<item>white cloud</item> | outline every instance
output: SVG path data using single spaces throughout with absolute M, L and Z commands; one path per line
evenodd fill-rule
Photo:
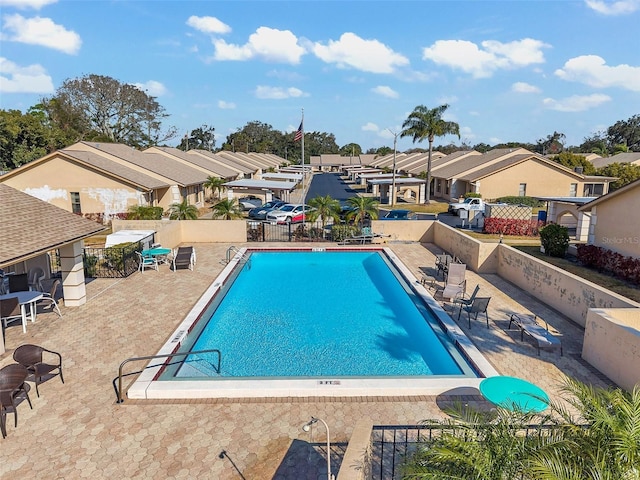
M 460 135 L 462 140 L 466 143 L 477 138 L 477 135 L 473 133 L 472 129 L 469 127 L 460 127 Z
M 219 100 L 218 103 L 218 108 L 223 109 L 234 109 L 236 108 L 236 104 L 232 102 L 228 102 L 223 100 Z
M 371 131 L 375 132 L 379 130 L 379 127 L 375 124 L 371 122 L 368 122 L 368 123 L 362 126 L 361 129 L 364 131 Z
M 50 4 L 57 3 L 58 0 L 0 0 L 0 6 L 4 7 L 8 6 L 13 7 L 24 10 L 27 9 L 33 9 L 38 10 L 45 6 Z
M 461 40 L 438 40 L 431 46 L 423 49 L 423 60 L 430 60 L 439 65 L 445 65 L 455 69 L 459 69 L 477 78 L 484 78 L 491 77 L 496 70 L 521 68 L 533 64 L 544 63 L 544 57 L 542 49 L 550 46 L 538 40 L 526 38 L 521 40 L 505 43 L 491 40 L 482 42 L 480 47 L 472 42 Z
M 284 88 L 278 87 L 262 86 L 258 86 L 254 92 L 255 96 L 260 99 L 274 99 L 278 100 L 282 99 L 293 98 L 305 97 L 309 95 L 302 91 L 294 87 Z
M 4 16 L 4 31 L 1 36 L 2 40 L 12 41 L 35 45 L 39 45 L 61 51 L 68 54 L 74 54 L 78 53 L 82 43 L 80 36 L 73 31 L 66 30 L 63 26 L 56 24 L 49 18 L 35 17 L 28 19 L 18 14 Z
M 255 58 L 270 62 L 274 62 L 294 64 L 299 64 L 302 56 L 306 53 L 304 48 L 299 45 L 297 37 L 290 30 L 279 30 L 266 27 L 259 27 L 249 38 L 248 43 L 241 45 L 229 44 L 222 39 L 214 40 L 213 44 L 215 49 L 214 59 L 220 61 L 243 61 Z
M 598 106 L 611 100 L 610 96 L 602 94 L 593 94 L 591 95 L 582 96 L 576 95 L 559 100 L 556 100 L 552 98 L 545 98 L 543 101 L 544 106 L 552 110 L 567 112 L 578 112 L 585 111 Z
M 372 92 L 385 97 L 394 99 L 399 97 L 399 94 L 388 86 L 378 86 L 371 89 Z
M 529 84 L 525 82 L 516 82 L 512 84 L 511 89 L 513 92 L 522 93 L 540 93 L 541 91 L 539 88 L 533 85 Z
M 16 64 L 0 56 L 0 93 L 31 93 L 46 94 L 54 92 L 54 87 L 52 79 L 41 65 L 35 64 L 24 67 Z
M 325 63 L 334 63 L 340 68 L 351 68 L 372 73 L 393 73 L 398 68 L 409 64 L 409 59 L 397 53 L 382 43 L 376 40 L 365 40 L 352 33 L 348 32 L 341 35 L 340 40 L 336 41 L 329 41 L 328 46 L 316 42 L 313 47 L 313 53 Z
M 567 81 L 575 81 L 583 83 L 596 88 L 619 87 L 633 91 L 640 91 L 640 67 L 634 67 L 629 65 L 623 64 L 616 66 L 607 66 L 604 59 L 596 55 L 586 55 L 573 58 L 567 61 L 563 67 L 555 71 L 555 75 Z
M 231 32 L 231 27 L 230 27 L 215 17 L 207 16 L 202 17 L 194 16 L 190 16 L 187 21 L 186 24 L 194 29 L 207 34 L 215 34 L 219 35 L 226 34 Z
M 611 2 L 607 2 L 600 0 L 585 0 L 585 4 L 590 8 L 599 13 L 604 15 L 613 16 L 629 14 L 634 12 L 640 8 L 640 0 L 622 0 Z
M 151 96 L 157 97 L 165 95 L 168 91 L 166 87 L 161 83 L 154 80 L 150 80 L 144 83 L 134 83 L 133 85 L 146 93 Z

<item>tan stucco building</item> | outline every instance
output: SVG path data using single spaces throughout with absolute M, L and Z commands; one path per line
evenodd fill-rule
M 612 250 L 625 256 L 640 258 L 640 179 L 586 204 L 578 209 L 589 218 L 587 240 L 589 244 Z

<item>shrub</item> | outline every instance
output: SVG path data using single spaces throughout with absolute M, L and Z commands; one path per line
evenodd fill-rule
M 528 236 L 535 237 L 539 235 L 539 229 L 544 223 L 532 220 L 512 219 L 490 217 L 485 219 L 484 223 L 483 232 L 489 234 L 498 234 L 520 236 Z
M 577 245 L 577 259 L 584 265 L 619 277 L 635 284 L 640 284 L 640 259 L 630 257 L 626 257 L 616 252 L 600 247 L 592 245 Z
M 464 196 L 465 200 L 467 198 L 480 198 L 483 196 L 479 193 L 468 192 L 470 193 L 466 193 Z
M 555 257 L 563 258 L 566 254 L 569 244 L 568 228 L 557 224 L 549 224 L 539 230 L 542 245 L 544 248 L 546 254 Z
M 356 235 L 359 230 L 357 226 L 352 225 L 340 224 L 333 224 L 331 231 L 331 236 L 333 241 L 338 242 L 344 241 L 345 239 Z
M 127 215 L 127 220 L 161 220 L 163 212 L 163 207 L 144 206 L 140 205 L 138 206 L 131 206 Z
M 501 197 L 495 200 L 498 202 L 514 205 L 525 205 L 533 207 L 540 207 L 544 203 L 537 199 L 532 197 L 522 196 L 504 196 L 506 197 Z

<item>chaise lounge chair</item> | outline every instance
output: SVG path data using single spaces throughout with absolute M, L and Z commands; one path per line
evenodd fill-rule
M 173 268 L 174 272 L 179 268 L 187 268 L 193 270 L 194 266 L 196 262 L 195 249 L 191 246 L 187 246 L 185 247 L 180 247 L 174 252 L 173 259 Z
M 527 314 L 518 314 L 511 314 L 508 328 L 511 329 L 511 325 L 514 324 L 521 330 L 521 341 L 523 341 L 525 333 L 533 341 L 538 350 L 538 355 L 540 355 L 540 350 L 544 348 L 549 349 L 560 349 L 560 355 L 563 356 L 563 350 L 561 340 L 548 331 L 548 325 L 545 320 L 545 327 L 542 327 L 537 321 L 537 315 Z

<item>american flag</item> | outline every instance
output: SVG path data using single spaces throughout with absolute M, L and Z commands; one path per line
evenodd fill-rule
M 303 122 L 301 121 L 300 125 L 296 132 L 294 137 L 294 141 L 298 141 L 302 139 L 303 135 Z

